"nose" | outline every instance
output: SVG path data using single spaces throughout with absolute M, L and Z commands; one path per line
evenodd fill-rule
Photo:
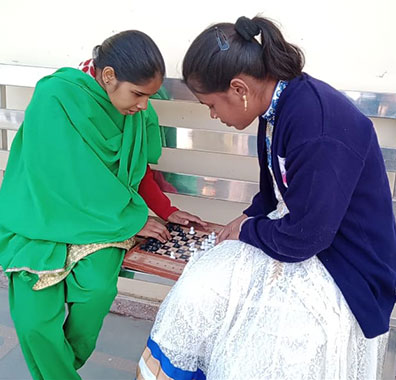
M 213 119 L 217 119 L 218 117 L 216 113 L 212 108 L 210 111 L 210 117 Z
M 148 105 L 148 96 L 147 98 L 141 101 L 137 104 L 137 108 L 140 110 L 146 110 Z

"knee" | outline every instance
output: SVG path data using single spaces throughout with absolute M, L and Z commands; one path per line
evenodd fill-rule
M 117 294 L 117 288 L 116 284 L 110 286 L 106 283 L 97 282 L 99 283 L 93 283 L 88 289 L 84 289 L 87 295 L 87 301 L 92 304 L 100 303 L 101 304 L 111 304 L 115 298 Z

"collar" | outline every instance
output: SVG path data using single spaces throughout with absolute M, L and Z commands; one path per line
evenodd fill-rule
M 264 114 L 260 116 L 269 122 L 274 125 L 275 119 L 276 107 L 278 103 L 279 98 L 282 92 L 286 87 L 289 83 L 287 81 L 279 80 L 274 90 L 271 102 L 268 108 Z
M 93 59 L 89 59 L 89 60 L 84 61 L 79 64 L 78 69 L 81 70 L 89 75 L 94 78 L 96 77 L 96 72 L 94 64 Z

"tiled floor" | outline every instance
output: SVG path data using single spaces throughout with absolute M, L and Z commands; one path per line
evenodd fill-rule
M 129 380 L 134 379 L 136 364 L 145 345 L 150 330 L 152 325 L 152 321 L 138 320 L 128 317 L 124 317 L 110 313 L 106 318 L 94 353 L 86 364 L 79 372 L 81 376 L 84 380 Z M 28 370 L 24 361 L 9 312 L 7 290 L 0 287 L 0 380 L 24 380 L 31 379 Z

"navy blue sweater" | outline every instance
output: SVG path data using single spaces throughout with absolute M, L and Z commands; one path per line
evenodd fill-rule
M 243 213 L 252 217 L 243 224 L 240 235 L 240 240 L 259 248 L 274 259 L 285 262 L 299 262 L 317 255 L 334 279 L 367 338 L 372 338 L 389 330 L 390 315 L 396 299 L 396 230 L 390 189 L 382 155 L 372 123 L 343 95 L 328 85 L 307 75 L 303 75 L 291 81 L 281 95 L 276 109 L 275 124 L 272 145 L 272 157 L 274 176 L 290 213 L 278 220 L 270 220 L 266 215 L 277 207 L 268 167 L 265 148 L 265 137 L 266 121 L 260 117 L 258 136 L 258 154 L 260 166 L 260 191 L 254 198 L 251 206 Z M 285 157 L 286 185 L 282 179 L 280 164 Z

